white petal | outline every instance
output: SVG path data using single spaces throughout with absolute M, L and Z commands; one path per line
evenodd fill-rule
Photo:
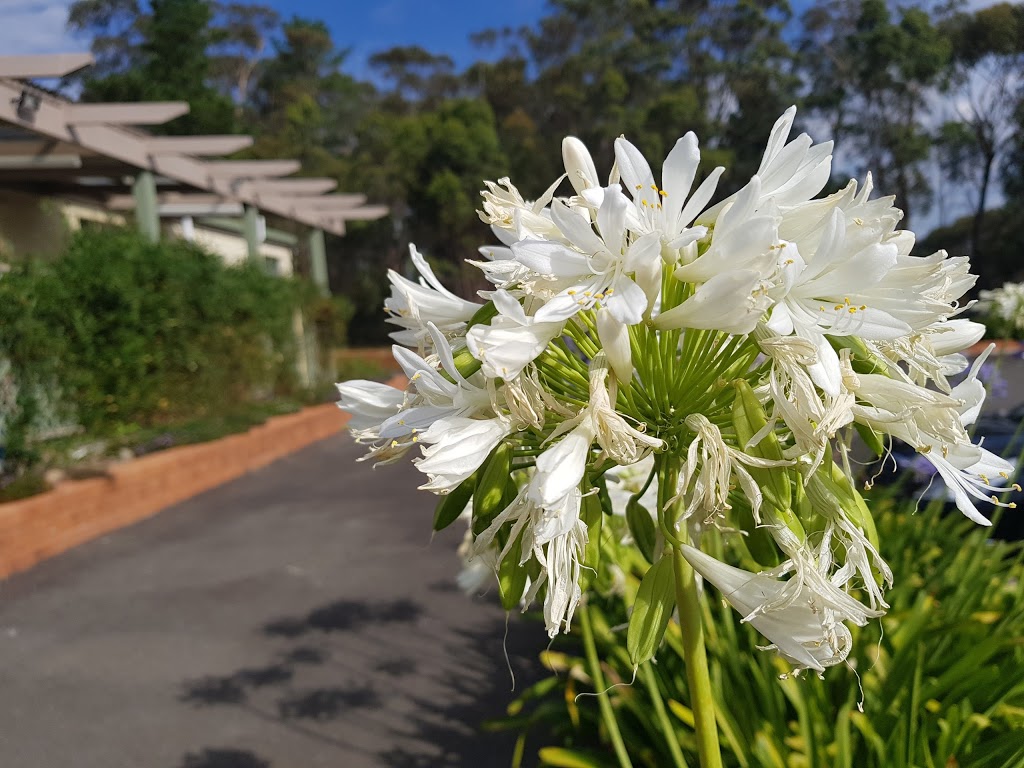
M 633 366 L 629 338 L 628 327 L 620 321 L 605 307 L 597 311 L 596 326 L 599 340 L 607 355 L 609 363 L 619 382 L 627 383 L 631 381 L 633 376 Z

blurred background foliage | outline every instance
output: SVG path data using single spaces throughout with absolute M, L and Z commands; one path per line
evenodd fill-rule
M 939 247 L 972 255 L 983 287 L 1024 278 L 1024 265 L 1017 256 L 1024 241 L 1024 99 L 1024 11 L 1018 3 L 1000 3 L 978 10 L 972 3 L 829 0 L 794 7 L 784 0 L 549 0 L 541 18 L 531 27 L 482 31 L 474 37 L 480 58 L 460 69 L 448 55 L 414 46 L 393 47 L 370 56 L 368 77 L 349 74 L 346 51 L 336 49 L 324 22 L 297 16 L 286 20 L 259 4 L 182 0 L 77 0 L 70 5 L 69 27 L 90 42 L 99 63 L 73 84 L 86 100 L 188 99 L 193 112 L 161 129 L 173 133 L 251 132 L 258 138 L 250 157 L 299 157 L 305 174 L 338 178 L 341 189 L 361 192 L 392 209 L 389 219 L 351 225 L 348 237 L 329 241 L 329 266 L 333 290 L 350 296 L 355 306 L 350 338 L 361 345 L 387 341 L 380 311 L 387 268 L 406 269 L 407 243 L 414 240 L 456 290 L 466 293 L 483 286 L 463 261 L 492 238 L 473 214 L 482 180 L 509 175 L 527 197 L 536 196 L 561 173 L 559 137 L 574 134 L 591 146 L 600 167 L 610 168 L 613 138 L 625 133 L 651 158 L 663 157 L 676 138 L 691 129 L 701 137 L 705 173 L 720 163 L 730 167 L 722 191 L 734 189 L 756 170 L 771 124 L 789 104 L 799 104 L 803 129 L 840 142 L 835 179 L 872 170 L 879 190 L 897 196 L 909 226 L 920 232 L 944 224 L 922 242 L 921 251 Z

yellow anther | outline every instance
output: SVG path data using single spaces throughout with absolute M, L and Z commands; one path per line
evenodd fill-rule
M 593 294 L 589 291 L 584 291 L 583 295 L 587 297 L 591 297 L 592 295 Z
M 838 304 L 834 306 L 834 310 L 837 311 L 842 310 L 844 305 L 840 304 Z
M 417 443 L 419 439 L 419 437 L 414 435 L 412 438 L 412 442 Z
M 948 453 L 949 451 L 948 446 L 944 445 L 942 447 L 942 452 L 943 458 L 947 458 L 948 457 Z
M 851 307 L 847 310 L 850 314 L 854 314 L 857 312 L 857 308 L 855 307 Z
M 862 225 L 864 224 L 864 220 L 858 217 L 856 217 L 852 220 L 858 225 Z
M 995 504 L 999 504 L 999 500 L 996 495 L 992 494 L 994 495 L 990 496 L 990 501 Z
M 1013 490 L 1017 492 L 1021 492 L 1022 490 L 1020 485 L 1016 483 L 1015 483 L 1011 486 L 1012 490 Z
M 863 311 L 867 309 L 867 306 L 865 305 L 861 305 L 859 308 L 859 310 Z
M 576 295 L 577 291 L 573 289 L 571 289 L 567 291 L 567 295 L 572 296 Z
M 594 298 L 598 300 L 602 299 L 606 296 L 602 293 L 596 293 L 598 294 L 594 294 Z
M 391 444 L 392 449 L 393 448 L 395 448 L 399 447 L 399 444 L 397 440 L 393 440 Z
M 643 189 L 642 184 L 637 184 L 635 187 L 635 189 L 639 191 L 639 190 Z
M 659 190 L 657 186 L 657 185 L 652 184 L 651 187 L 651 189 L 657 193 Z
M 605 295 L 610 296 L 614 291 L 614 289 L 613 288 L 609 288 L 605 291 Z
M 1009 479 L 1009 477 L 1008 473 L 1004 471 L 1001 471 L 997 474 L 1004 479 Z
M 645 200 L 641 200 L 641 206 L 643 207 L 647 207 L 647 201 Z
M 987 475 L 983 474 L 979 474 L 980 479 L 987 485 L 991 484 Z
M 789 259 L 785 260 L 784 265 L 788 266 L 793 264 L 796 262 L 792 259 Z

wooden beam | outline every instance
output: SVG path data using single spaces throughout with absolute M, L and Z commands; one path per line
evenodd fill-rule
M 154 153 L 153 149 L 158 139 L 126 130 L 119 126 L 107 124 L 86 124 L 69 126 L 67 109 L 70 105 L 58 98 L 44 97 L 30 121 L 18 114 L 17 103 L 22 89 L 17 83 L 0 78 L 0 121 L 10 123 L 40 136 L 82 148 L 92 153 L 128 164 L 138 169 L 148 169 L 186 185 L 243 202 L 256 203 L 265 211 L 314 227 L 320 226 L 334 234 L 344 234 L 343 224 L 325 223 L 311 211 L 293 211 L 288 207 L 257 200 L 255 196 L 236 189 L 227 180 L 211 178 L 202 161 L 184 154 Z M 241 137 L 227 137 L 236 141 Z
M 60 78 L 93 64 L 93 57 L 88 53 L 69 53 L 67 54 L 21 55 L 0 56 L 0 77 L 16 79 Z
M 301 162 L 297 160 L 241 160 L 213 161 L 205 163 L 205 168 L 211 176 L 219 178 L 234 179 L 254 179 L 287 176 L 301 170 Z
M 203 136 L 145 137 L 144 140 L 148 153 L 155 156 L 176 154 L 200 156 L 215 156 L 228 155 L 252 146 L 254 141 L 253 137 L 245 135 L 207 135 Z
M 80 156 L 89 152 L 83 152 L 82 148 L 51 140 L 39 140 L 34 138 L 23 140 L 14 139 L 6 140 L 0 140 L 0 157 L 37 155 L 46 156 L 67 155 Z
M 298 179 L 240 181 L 235 186 L 240 194 L 253 195 L 260 197 L 278 198 L 289 195 L 315 195 L 330 191 L 337 187 L 337 180 L 326 178 L 302 178 Z
M 166 192 L 157 195 L 157 205 L 161 207 L 176 206 L 209 207 L 236 202 L 220 195 L 203 193 L 182 193 Z M 111 210 L 118 211 L 132 210 L 135 205 L 135 199 L 133 195 L 116 194 L 108 196 L 105 201 L 106 207 Z
M 322 211 L 331 211 L 355 208 L 366 203 L 366 196 L 359 194 L 338 194 L 336 195 L 302 196 L 287 198 L 275 198 L 271 201 L 288 208 Z
M 24 155 L 0 155 L 0 171 L 34 170 L 43 169 L 77 169 L 82 167 L 82 156 L 69 154 L 41 155 L 34 154 Z
M 389 207 L 382 205 L 375 206 L 365 206 L 357 208 L 329 212 L 325 211 L 318 212 L 323 219 L 332 220 L 359 221 L 360 220 L 376 220 L 389 214 Z
M 105 124 L 122 125 L 161 125 L 188 113 L 191 109 L 186 101 L 163 102 L 69 104 L 65 106 L 66 120 L 69 125 Z

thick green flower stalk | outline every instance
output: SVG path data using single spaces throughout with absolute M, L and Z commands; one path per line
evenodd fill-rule
M 965 515 L 985 526 L 976 501 L 994 502 L 1013 467 L 971 442 L 965 429 L 978 414 L 985 394 L 975 367 L 954 387 L 948 379 L 968 366 L 960 351 L 980 338 L 984 327 L 956 317 L 958 300 L 975 281 L 964 258 L 910 256 L 914 234 L 896 229 L 902 215 L 890 198 L 871 198 L 871 180 L 815 200 L 831 174 L 831 143 L 815 145 L 806 134 L 789 141 L 793 108 L 775 124 L 758 173 L 735 195 L 713 203 L 721 167 L 694 187 L 701 158 L 692 132 L 675 143 L 657 180 L 641 152 L 622 137 L 615 142 L 615 163 L 604 185 L 586 148 L 573 137 L 562 142 L 566 171 L 537 202 L 526 202 L 508 179 L 486 184 L 481 215 L 503 245 L 483 248 L 477 265 L 493 287 L 476 303 L 454 296 L 437 281 L 423 257 L 412 248 L 419 284 L 392 273 L 393 293 L 385 305 L 398 330 L 394 354 L 411 381 L 405 393 L 369 381 L 341 384 L 341 407 L 352 414 L 352 429 L 376 462 L 390 462 L 413 450 L 427 490 L 442 496 L 434 522 L 439 529 L 469 509 L 472 530 L 469 549 L 478 571 L 495 573 L 506 608 L 541 601 L 549 634 L 567 631 L 596 563 L 603 515 L 616 512 L 606 485 L 609 474 L 636 478 L 637 491 L 623 504 L 633 541 L 652 565 L 639 590 L 627 635 L 628 651 L 638 666 L 655 654 L 674 609 L 679 607 L 704 768 L 721 764 L 700 624 L 698 575 L 714 586 L 797 672 L 843 663 L 851 649 L 850 624 L 862 625 L 886 611 L 884 590 L 894 577 L 879 555 L 872 514 L 855 488 L 847 456 L 855 432 L 881 454 L 886 436 L 906 441 L 934 464 Z M 717 528 L 762 567 L 756 574 L 719 561 L 700 551 L 701 535 Z

